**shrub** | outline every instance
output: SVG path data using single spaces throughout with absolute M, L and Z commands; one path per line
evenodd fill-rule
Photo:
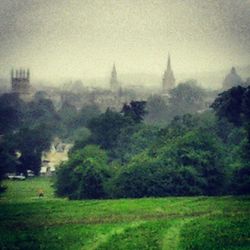
M 93 145 L 89 145 L 82 149 L 74 152 L 71 154 L 69 160 L 61 165 L 57 173 L 55 185 L 57 195 L 62 196 L 68 197 L 71 199 L 91 199 L 104 198 L 106 195 L 104 189 L 104 182 L 108 179 L 109 175 L 107 165 L 107 157 L 106 153 L 97 146 Z

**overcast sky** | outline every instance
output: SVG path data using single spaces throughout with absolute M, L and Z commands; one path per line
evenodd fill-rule
M 11 67 L 29 67 L 33 76 L 38 79 L 53 79 L 65 77 L 81 78 L 102 77 L 110 73 L 114 61 L 120 73 L 144 73 L 162 74 L 166 66 L 168 52 L 171 53 L 172 61 L 175 72 L 196 72 L 211 71 L 229 68 L 233 65 L 237 66 L 250 64 L 250 0 L 136 0 L 0 0 L 0 76 L 8 77 Z

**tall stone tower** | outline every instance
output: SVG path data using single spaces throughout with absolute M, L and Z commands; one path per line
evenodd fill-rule
M 113 64 L 113 68 L 111 73 L 110 86 L 111 91 L 117 95 L 120 95 L 121 93 L 121 85 L 118 80 L 117 77 L 117 73 L 116 69 L 115 64 Z
M 26 71 L 22 69 L 14 71 L 12 68 L 11 75 L 11 82 L 12 92 L 17 93 L 21 95 L 26 95 L 30 94 L 31 87 L 30 82 L 30 73 L 29 69 Z
M 171 60 L 170 55 L 168 55 L 168 59 L 167 68 L 164 73 L 162 81 L 162 87 L 163 93 L 167 93 L 169 90 L 175 87 L 175 79 L 173 71 L 171 67 Z

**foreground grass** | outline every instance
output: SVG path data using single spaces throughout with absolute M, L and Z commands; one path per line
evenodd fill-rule
M 215 249 L 250 249 L 250 216 L 249 211 L 250 197 L 182 197 L 131 199 L 111 200 L 71 201 L 54 197 L 50 178 L 35 178 L 27 181 L 7 181 L 8 190 L 0 199 L 0 249 L 115 249 Z M 40 199 L 37 195 L 37 191 L 40 187 L 44 190 L 45 196 Z

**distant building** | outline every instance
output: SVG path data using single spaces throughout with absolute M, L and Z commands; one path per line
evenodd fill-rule
M 121 96 L 122 93 L 120 92 L 122 92 L 121 85 L 117 78 L 117 73 L 116 68 L 114 63 L 113 68 L 111 73 L 110 86 L 111 92 L 115 94 L 117 96 Z
M 170 55 L 168 55 L 168 59 L 167 68 L 164 73 L 162 81 L 162 88 L 163 94 L 167 94 L 169 91 L 169 90 L 174 88 L 175 86 L 175 79 L 173 71 L 171 67 L 171 60 Z
M 31 86 L 30 81 L 30 73 L 29 68 L 27 71 L 22 69 L 14 71 L 12 68 L 11 75 L 11 92 L 19 94 L 20 98 L 21 98 L 25 101 L 30 101 L 33 97 L 34 91 Z
M 60 164 L 60 163 L 64 162 L 68 160 L 68 153 L 70 149 L 73 145 L 72 144 L 68 144 L 62 143 L 62 142 L 59 138 L 55 138 L 51 145 L 51 147 L 49 151 L 47 152 L 43 152 L 41 162 L 42 160 L 42 164 L 40 172 L 41 175 L 52 175 L 56 170 L 56 169 Z
M 12 92 L 20 94 L 29 94 L 30 92 L 31 87 L 30 84 L 30 75 L 29 68 L 27 71 L 20 69 L 21 70 L 16 70 L 14 74 L 14 70 L 12 68 L 11 75 L 11 82 Z
M 232 67 L 231 71 L 230 72 L 225 78 L 223 82 L 223 87 L 222 85 L 223 90 L 226 90 L 231 88 L 235 86 L 242 85 L 243 82 L 241 78 L 237 73 L 235 67 Z

